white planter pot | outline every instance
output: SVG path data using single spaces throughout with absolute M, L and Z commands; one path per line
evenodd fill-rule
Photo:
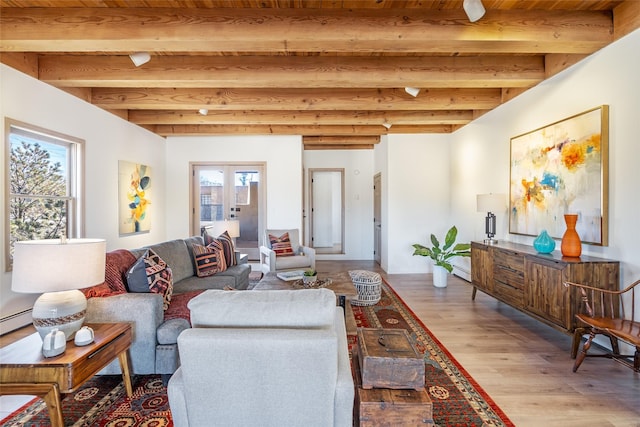
M 434 266 L 433 275 L 433 286 L 442 288 L 447 286 L 447 278 L 449 273 L 448 272 L 444 267 L 438 266 Z

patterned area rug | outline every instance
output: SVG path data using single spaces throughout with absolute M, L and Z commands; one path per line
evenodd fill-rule
M 75 393 L 66 395 L 62 402 L 62 408 L 65 426 L 82 427 L 86 426 L 109 427 L 165 427 L 173 426 L 168 401 L 167 392 L 159 375 L 132 376 L 134 392 L 131 399 L 127 398 L 121 376 L 97 376 L 90 380 Z M 2 421 L 1 426 L 42 427 L 51 425 L 47 407 L 43 400 L 36 398 Z
M 437 427 L 452 426 L 465 427 L 478 426 L 515 426 L 487 394 L 460 365 L 388 285 L 383 283 L 381 301 L 373 307 L 352 306 L 358 327 L 407 329 L 418 350 L 423 354 L 426 365 L 426 386 L 433 404 L 433 418 Z M 166 391 L 159 375 L 133 376 L 134 395 L 132 399 L 128 399 L 120 376 L 104 376 L 94 377 L 77 392 L 66 396 L 62 402 L 65 426 L 134 427 L 158 427 L 173 426 Z M 35 399 L 1 422 L 1 426 L 41 427 L 50 425 L 47 408 L 43 400 Z M 348 336 L 351 347 L 355 344 L 356 336 Z
M 407 329 L 418 351 L 424 355 L 425 365 L 426 387 L 433 405 L 433 421 L 438 426 L 478 426 L 515 426 L 511 421 L 427 328 L 415 315 L 387 283 L 383 282 L 381 300 L 374 306 L 352 306 L 357 326 L 370 328 Z M 356 336 L 349 336 L 350 347 L 356 344 Z

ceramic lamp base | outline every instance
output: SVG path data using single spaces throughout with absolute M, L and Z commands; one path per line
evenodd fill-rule
M 87 303 L 86 299 L 83 293 L 78 290 L 44 293 L 37 299 L 32 310 L 33 324 L 43 339 L 50 332 L 56 328 L 64 333 L 67 341 L 73 339 L 74 333 L 81 328 L 85 318 Z

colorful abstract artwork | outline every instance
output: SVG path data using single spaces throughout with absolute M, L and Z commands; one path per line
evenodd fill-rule
M 125 235 L 149 232 L 151 228 L 151 224 L 149 212 L 151 183 L 151 168 L 148 166 L 125 161 L 119 161 L 119 235 Z
M 607 245 L 608 177 L 608 106 L 604 105 L 511 139 L 510 180 L 510 216 L 509 221 L 510 233 L 535 236 L 546 230 L 553 238 L 561 238 L 565 231 L 564 214 L 574 213 L 579 215 L 577 230 L 583 243 Z

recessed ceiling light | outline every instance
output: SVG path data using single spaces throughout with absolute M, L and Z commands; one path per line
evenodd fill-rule
M 202 108 L 198 110 L 198 113 L 204 116 L 206 116 L 208 113 L 208 109 Z
M 420 93 L 420 89 L 419 88 L 411 87 L 405 87 L 405 91 L 412 96 L 415 97 Z
M 138 67 L 150 61 L 151 57 L 149 53 L 147 52 L 136 52 L 131 54 L 130 53 L 130 58 L 136 67 Z
M 388 130 L 392 127 L 392 124 L 387 122 L 384 122 L 382 125 Z

